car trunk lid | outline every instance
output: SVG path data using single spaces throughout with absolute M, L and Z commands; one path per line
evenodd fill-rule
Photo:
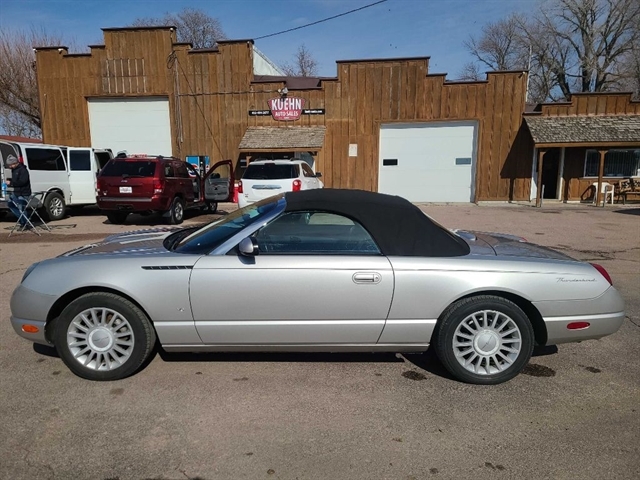
M 469 245 L 471 249 L 471 254 L 482 255 L 491 255 L 521 257 L 575 261 L 572 257 L 543 246 L 528 242 L 524 238 L 513 235 L 497 233 L 479 232 L 474 231 L 454 230 L 454 232 L 464 239 Z

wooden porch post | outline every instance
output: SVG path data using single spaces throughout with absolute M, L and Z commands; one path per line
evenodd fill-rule
M 546 153 L 546 149 L 540 149 L 538 153 L 538 161 L 537 184 L 536 207 L 541 207 L 542 201 L 542 176 L 543 158 Z
M 602 198 L 602 188 L 604 169 L 604 162 L 607 151 L 606 149 L 602 149 L 604 150 L 599 150 L 600 156 L 599 168 L 598 181 L 598 185 L 596 195 L 596 206 L 600 205 L 600 202 Z

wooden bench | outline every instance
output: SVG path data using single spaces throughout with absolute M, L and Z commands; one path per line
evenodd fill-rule
M 618 200 L 622 198 L 624 204 L 626 204 L 627 196 L 640 196 L 640 182 L 636 179 L 630 178 L 628 179 L 622 180 L 615 185 L 614 191 L 614 195 Z

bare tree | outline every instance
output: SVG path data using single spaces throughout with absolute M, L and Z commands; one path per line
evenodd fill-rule
M 293 61 L 290 63 L 284 63 L 281 67 L 284 72 L 289 76 L 293 76 L 312 77 L 317 75 L 318 66 L 317 62 L 313 57 L 311 53 L 304 44 L 301 44 L 293 57 Z
M 211 16 L 202 10 L 190 8 L 186 8 L 176 14 L 167 12 L 163 17 L 148 17 L 138 18 L 133 21 L 131 26 L 173 26 L 177 28 L 177 35 L 178 41 L 191 43 L 194 48 L 210 48 L 216 46 L 217 40 L 221 40 L 226 38 L 220 22 L 217 18 Z
M 528 61 L 528 47 L 522 34 L 521 25 L 526 21 L 524 17 L 517 15 L 512 15 L 504 19 L 485 25 L 479 38 L 470 37 L 464 44 L 468 51 L 484 66 L 496 70 L 513 70 L 526 68 Z
M 640 2 L 636 0 L 549 0 L 541 4 L 538 12 L 530 18 L 512 15 L 506 19 L 487 25 L 478 39 L 472 37 L 465 45 L 477 62 L 494 69 L 528 68 L 530 72 L 530 94 L 535 101 L 569 99 L 574 92 L 596 92 L 619 89 L 633 78 L 633 53 L 637 47 L 640 37 Z
M 41 46 L 55 46 L 63 44 L 60 36 L 48 33 L 44 30 L 37 30 L 33 29 L 28 31 L 4 30 L 0 31 L 0 126 L 7 134 L 34 137 L 41 137 L 41 122 L 36 74 L 35 55 L 32 47 Z
M 484 79 L 484 76 L 480 69 L 478 63 L 474 62 L 467 62 L 463 67 L 459 75 L 459 79 L 465 81 L 479 81 Z

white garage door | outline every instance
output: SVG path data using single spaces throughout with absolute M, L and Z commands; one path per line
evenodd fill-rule
M 379 182 L 379 192 L 401 196 L 413 202 L 470 202 L 474 200 L 474 192 L 477 134 L 477 126 L 475 122 L 445 122 L 441 123 L 397 124 L 382 125 L 380 133 Z
M 115 153 L 125 150 L 130 154 L 144 154 L 172 156 L 169 105 L 168 99 L 163 97 L 142 98 L 92 99 L 88 101 L 88 106 L 92 147 L 97 148 L 110 148 Z

